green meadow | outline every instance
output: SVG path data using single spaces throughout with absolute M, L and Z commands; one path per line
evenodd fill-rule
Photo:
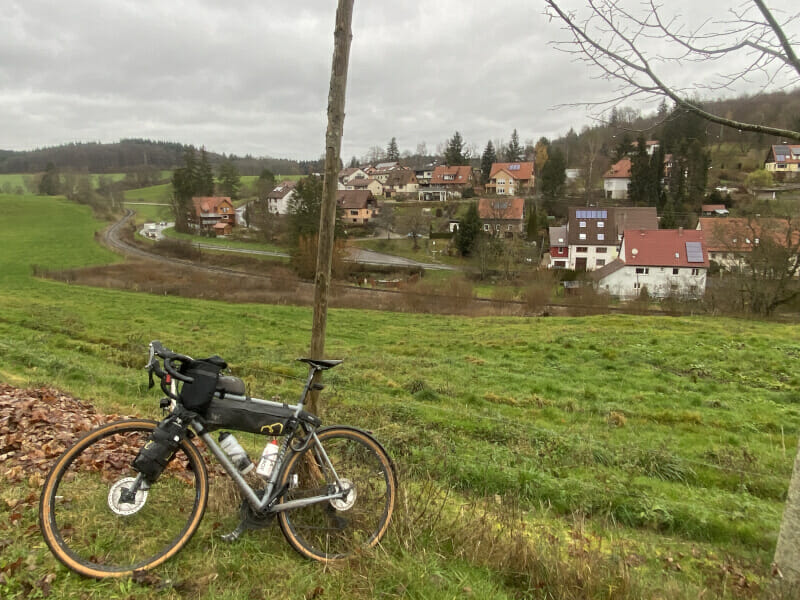
M 23 556 L 26 566 L 0 579 L 0 598 L 21 598 L 44 577 L 53 573 L 52 594 L 60 598 L 377 598 L 758 598 L 765 588 L 800 430 L 800 381 L 794 361 L 800 357 L 800 329 L 797 325 L 706 317 L 646 317 L 626 315 L 561 318 L 473 318 L 336 309 L 329 312 L 326 355 L 346 361 L 326 378 L 324 420 L 369 428 L 386 445 L 400 472 L 402 493 L 394 523 L 382 547 L 341 567 L 323 567 L 295 556 L 274 527 L 251 533 L 233 546 L 219 542 L 219 533 L 236 524 L 231 508 L 212 508 L 189 546 L 156 572 L 161 584 L 144 581 L 93 582 L 76 577 L 55 563 L 35 528 L 36 506 L 30 502 L 15 521 L 7 516 L 37 486 L 5 483 L 0 494 L 0 569 Z M 122 260 L 96 244 L 93 234 L 107 224 L 94 221 L 88 208 L 56 198 L 0 196 L 0 208 L 14 225 L 0 234 L 0 381 L 20 387 L 54 386 L 94 404 L 102 412 L 157 417 L 158 393 L 148 390 L 142 369 L 150 339 L 195 356 L 220 353 L 255 396 L 295 399 L 304 370 L 292 359 L 307 354 L 312 313 L 304 307 L 225 303 L 89 288 L 33 278 L 32 267 L 63 268 Z M 245 435 L 253 454 L 264 441 Z

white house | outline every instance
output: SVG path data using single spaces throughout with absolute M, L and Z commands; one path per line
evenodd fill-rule
M 626 157 L 620 160 L 611 167 L 603 176 L 605 196 L 608 199 L 626 199 L 628 196 L 628 190 L 631 178 L 631 159 Z
M 287 214 L 289 203 L 295 192 L 296 182 L 287 180 L 279 183 L 267 197 L 269 211 L 274 214 Z
M 597 288 L 621 299 L 634 299 L 646 288 L 649 295 L 655 298 L 663 298 L 671 296 L 690 298 L 700 297 L 705 293 L 706 279 L 709 262 L 703 231 L 678 229 L 674 230 L 626 230 L 623 235 L 619 258 L 591 274 L 592 279 L 596 282 Z

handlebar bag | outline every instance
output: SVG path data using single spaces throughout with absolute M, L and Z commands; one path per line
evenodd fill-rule
M 217 362 L 212 362 L 204 360 L 195 360 L 190 363 L 182 365 L 180 370 L 182 374 L 193 378 L 193 383 L 184 383 L 181 389 L 180 396 L 181 404 L 187 409 L 199 413 L 203 413 L 213 398 L 220 372 L 223 367 Z

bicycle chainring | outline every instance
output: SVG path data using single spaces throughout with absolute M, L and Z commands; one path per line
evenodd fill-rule
M 240 506 L 240 515 L 241 521 L 240 526 L 248 530 L 255 530 L 265 528 L 274 519 L 275 513 L 260 514 L 255 512 L 249 503 L 244 499 Z M 256 494 L 261 501 L 266 490 L 256 490 Z

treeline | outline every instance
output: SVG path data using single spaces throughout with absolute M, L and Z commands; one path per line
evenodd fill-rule
M 115 143 L 73 143 L 27 151 L 0 150 L 0 173 L 43 173 L 51 163 L 61 171 L 73 170 L 77 172 L 108 173 L 130 172 L 143 167 L 165 170 L 172 170 L 182 165 L 184 154 L 191 146 L 175 142 L 158 141 L 143 139 L 124 139 Z M 248 155 L 244 157 L 208 152 L 210 164 L 215 167 L 227 161 L 231 161 L 242 175 L 258 175 L 265 169 L 285 175 L 304 175 L 322 171 L 322 160 L 302 161 L 278 158 L 258 158 Z

